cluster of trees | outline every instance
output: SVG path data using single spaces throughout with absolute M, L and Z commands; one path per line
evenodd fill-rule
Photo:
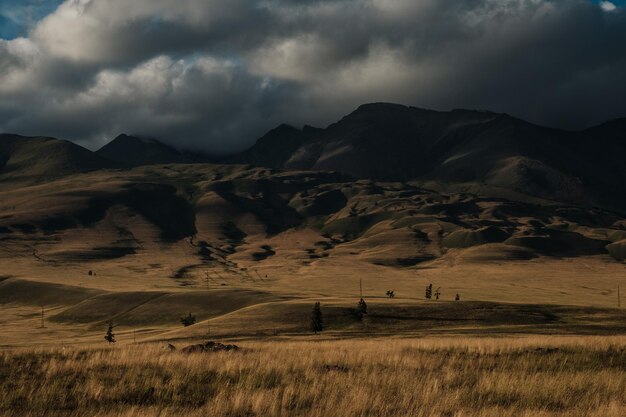
M 433 296 L 435 300 L 439 300 L 441 296 L 441 287 L 436 288 L 433 293 L 433 284 L 431 283 L 426 287 L 425 294 L 425 298 L 429 300 L 433 299 Z M 460 301 L 460 294 L 456 293 L 455 297 L 455 301 Z

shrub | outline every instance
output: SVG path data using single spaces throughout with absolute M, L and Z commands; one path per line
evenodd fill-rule
M 192 325 L 196 323 L 196 317 L 189 313 L 188 316 L 184 317 L 183 316 L 180 320 L 184 327 L 187 327 Z

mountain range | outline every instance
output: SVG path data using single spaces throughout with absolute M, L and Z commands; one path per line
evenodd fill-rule
M 204 163 L 243 164 L 285 170 L 334 171 L 359 179 L 386 181 L 411 181 L 443 191 L 469 191 L 477 194 L 510 196 L 511 193 L 582 205 L 594 205 L 620 211 L 626 209 L 626 166 L 623 162 L 626 152 L 626 119 L 617 119 L 592 128 L 574 132 L 538 126 L 510 116 L 486 111 L 458 110 L 443 112 L 386 103 L 364 104 L 337 122 L 323 129 L 306 126 L 300 129 L 284 124 L 268 132 L 249 149 L 241 153 L 220 158 L 179 150 L 158 140 L 122 134 L 94 153 L 69 142 L 46 138 L 24 138 L 13 135 L 0 135 L 0 179 L 54 178 L 72 173 L 108 168 L 128 168 L 146 165 L 180 163 Z
M 391 104 L 377 103 L 365 105 L 325 129 L 297 129 L 287 126 L 281 126 L 262 137 L 249 151 L 228 160 L 283 169 L 332 170 L 356 177 L 390 181 L 420 180 L 456 188 L 460 185 L 499 188 L 548 199 L 586 204 L 597 204 L 622 209 L 626 202 L 623 190 L 626 183 L 626 166 L 623 162 L 626 151 L 626 119 L 615 120 L 583 131 L 572 132 L 538 126 L 507 115 L 484 111 L 457 110 L 441 112 Z
M 542 127 L 503 114 L 465 110 L 440 112 L 390 104 L 367 104 L 327 128 L 277 126 L 244 152 L 218 159 L 180 150 L 154 139 L 121 135 L 95 153 L 70 142 L 51 138 L 0 135 L 0 260 L 3 266 L 2 276 L 107 289 L 201 288 L 206 285 L 256 289 L 271 284 L 287 297 L 298 293 L 304 285 L 316 294 L 337 291 L 351 293 L 355 275 L 376 284 L 378 293 L 395 288 L 412 295 L 427 280 L 446 280 L 446 286 L 478 300 L 485 285 L 501 286 L 500 299 L 519 302 L 521 281 L 540 289 L 548 280 L 555 285 L 543 301 L 569 303 L 592 298 L 597 305 L 606 305 L 610 292 L 595 290 L 599 281 L 611 286 L 613 277 L 622 275 L 626 251 L 626 168 L 626 120 L 615 120 L 577 133 Z M 527 302 L 543 292 L 525 292 Z M 561 289 L 562 278 L 569 280 L 567 292 Z

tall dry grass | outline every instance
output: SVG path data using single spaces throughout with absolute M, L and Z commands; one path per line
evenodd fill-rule
M 335 341 L 247 342 L 239 352 L 184 355 L 179 352 L 170 352 L 160 344 L 88 349 L 26 350 L 0 353 L 0 416 L 123 416 L 127 417 L 168 416 L 346 416 L 422 416 L 426 417 L 515 416 L 622 417 L 626 415 L 626 337 L 580 337 L 574 338 L 536 337 L 488 339 L 458 337 L 416 340 L 363 340 Z

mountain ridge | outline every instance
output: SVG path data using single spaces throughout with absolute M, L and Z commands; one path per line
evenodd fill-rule
M 506 114 L 482 110 L 454 109 L 450 111 L 438 111 L 390 103 L 366 103 L 325 128 L 317 128 L 306 125 L 301 129 L 284 123 L 269 131 L 245 151 L 221 158 L 212 158 L 201 154 L 183 151 L 156 139 L 121 134 L 95 152 L 61 141 L 55 147 L 69 150 L 58 161 L 51 163 L 49 152 L 32 152 L 32 157 L 20 159 L 25 176 L 31 164 L 35 173 L 31 176 L 43 180 L 73 173 L 105 168 L 130 168 L 145 165 L 202 163 L 241 164 L 284 170 L 333 171 L 356 178 L 383 181 L 412 181 L 438 185 L 442 191 L 462 188 L 480 190 L 504 190 L 550 200 L 626 211 L 626 194 L 619 192 L 626 182 L 626 168 L 622 162 L 626 154 L 626 119 L 619 118 L 577 132 L 540 126 Z M 0 143 L 0 155 L 11 155 L 7 139 Z M 56 172 L 40 168 L 51 164 Z
M 331 170 L 361 178 L 394 181 L 424 180 L 445 183 L 473 183 L 508 189 L 537 197 L 590 205 L 597 204 L 615 208 L 626 208 L 626 198 L 614 193 L 615 188 L 626 182 L 626 171 L 619 161 L 626 156 L 626 129 L 621 129 L 626 119 L 615 119 L 604 124 L 579 131 L 570 131 L 536 125 L 506 114 L 460 109 L 444 112 L 388 103 L 370 103 L 359 106 L 354 112 L 303 140 L 295 133 L 293 143 L 300 143 L 283 165 L 269 164 L 267 160 L 281 145 L 272 147 L 265 136 L 262 147 L 255 145 L 246 152 L 259 165 L 282 169 Z M 290 140 L 283 136 L 281 143 Z

